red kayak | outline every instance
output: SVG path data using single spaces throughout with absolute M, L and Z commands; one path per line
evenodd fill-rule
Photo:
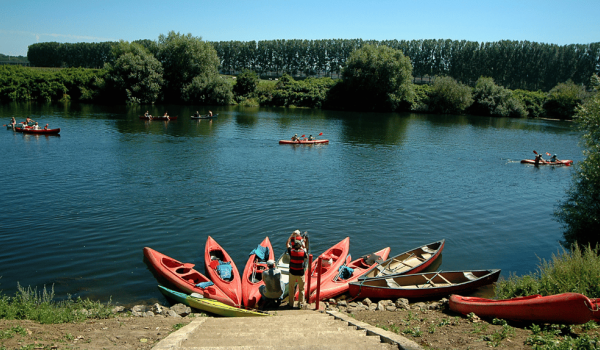
M 179 289 L 188 293 L 197 293 L 202 295 L 206 298 L 214 299 L 231 306 L 235 306 L 233 300 L 226 295 L 222 290 L 215 285 L 208 286 L 203 288 L 197 284 L 211 282 L 208 278 L 194 269 L 194 264 L 180 262 L 154 250 L 146 246 L 143 251 L 146 258 L 157 272 L 168 281 L 174 285 Z
M 347 237 L 327 250 L 318 257 L 322 258 L 321 279 L 321 285 L 325 281 L 333 278 L 338 273 L 338 269 L 345 263 L 347 263 L 346 259 L 349 251 L 349 237 Z M 309 296 L 316 290 L 317 284 L 317 266 L 318 258 L 317 256 L 307 273 L 307 277 L 305 278 L 305 296 Z M 310 290 L 306 289 L 308 282 L 308 278 L 310 278 Z M 296 292 L 296 296 L 298 296 L 298 292 Z
M 175 120 L 179 117 L 176 116 L 167 118 L 168 117 L 161 117 L 147 116 L 149 117 L 143 116 L 139 116 L 139 119 L 144 120 L 165 120 L 163 121 L 171 120 Z
M 272 246 L 268 236 L 260 243 L 259 247 L 267 248 L 268 252 L 264 251 L 262 253 L 266 253 L 262 260 L 257 254 L 258 247 L 251 252 L 242 275 L 241 283 L 242 295 L 242 303 L 248 308 L 254 308 L 260 299 L 259 287 L 264 284 L 262 277 L 263 271 L 267 270 L 266 260 L 275 260 Z
M 226 251 L 210 236 L 208 236 L 205 247 L 205 270 L 209 277 L 220 289 L 224 291 L 227 296 L 232 299 L 236 307 L 241 306 L 242 294 L 241 280 L 239 272 L 234 262 Z
M 496 282 L 500 274 L 500 269 L 494 270 L 464 271 L 442 272 L 434 272 L 404 275 L 395 275 L 366 279 L 361 281 L 349 283 L 349 294 L 353 297 L 380 299 L 390 299 L 394 300 L 398 298 L 419 299 L 430 299 L 442 297 L 457 293 L 465 293 L 470 292 L 480 287 Z
M 452 311 L 466 315 L 472 312 L 482 318 L 496 318 L 522 322 L 533 322 L 557 324 L 584 324 L 591 320 L 598 322 L 600 317 L 599 306 L 600 299 L 590 299 L 584 295 L 577 293 L 566 293 L 548 296 L 534 295 L 502 300 L 496 300 L 474 297 L 465 297 L 458 295 L 452 295 L 449 300 L 449 306 Z
M 565 166 L 569 166 L 573 164 L 573 160 L 559 160 L 555 162 L 547 161 L 540 161 L 537 165 L 544 165 Z M 527 164 L 532 164 L 536 165 L 535 161 L 534 159 L 525 159 L 520 161 L 522 162 L 520 163 Z
M 363 280 L 367 278 L 381 277 L 388 275 L 411 274 L 418 273 L 424 270 L 432 264 L 440 255 L 445 245 L 445 241 L 443 238 L 442 240 L 424 245 L 405 252 L 388 259 L 379 265 L 376 265 L 360 277 L 359 280 Z
M 17 128 L 14 130 L 19 131 L 20 131 L 27 134 L 59 134 L 61 129 L 60 128 L 50 129 L 35 129 L 28 127 L 30 128 Z
M 378 264 L 377 259 L 386 260 L 391 250 L 390 246 L 370 255 L 380 257 L 369 264 L 370 260 L 367 256 L 357 259 L 347 264 L 347 267 L 353 269 L 352 275 L 348 279 L 343 279 L 340 277 L 340 273 L 333 275 L 333 277 L 325 281 L 322 281 L 320 289 L 320 300 L 327 300 L 347 292 L 349 287 L 348 283 L 356 281 L 365 273 L 373 268 Z M 316 289 L 310 296 L 310 303 L 315 302 L 316 300 Z
M 295 141 L 289 140 L 281 140 L 280 139 L 279 144 L 316 144 L 329 143 L 329 140 L 323 139 L 319 140 L 310 140 L 312 141 L 306 140 L 299 140 Z

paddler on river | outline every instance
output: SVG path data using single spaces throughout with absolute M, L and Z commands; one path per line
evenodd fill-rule
M 291 140 L 294 141 L 299 141 L 298 135 L 296 134 L 293 136 L 292 136 Z
M 535 165 L 537 165 L 541 163 L 545 163 L 546 162 L 543 158 L 541 153 L 537 153 L 539 154 L 536 154 L 535 161 Z

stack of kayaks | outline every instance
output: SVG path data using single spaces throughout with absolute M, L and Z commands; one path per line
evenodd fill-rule
M 423 245 L 390 258 L 390 246 L 352 261 L 349 252 L 350 237 L 346 237 L 318 256 L 306 271 L 305 296 L 310 303 L 315 302 L 317 298 L 317 281 L 320 280 L 319 291 L 319 300 L 327 300 L 348 292 L 353 298 L 393 299 L 402 297 L 419 299 L 446 296 L 459 292 L 469 292 L 482 286 L 495 282 L 501 270 L 482 270 L 443 272 L 423 272 L 433 268 L 433 262 L 440 257 L 446 242 L 442 240 Z M 208 235 L 204 252 L 205 276 L 194 269 L 194 264 L 180 262 L 148 247 L 144 248 L 144 254 L 151 265 L 165 281 L 176 288 L 179 292 L 160 285 L 160 291 L 171 299 L 175 300 L 214 314 L 226 316 L 257 316 L 246 309 L 258 307 L 261 297 L 259 290 L 264 283 L 262 276 L 267 269 L 266 261 L 275 260 L 272 244 L 267 236 L 249 255 L 244 271 L 240 274 L 232 258 L 212 237 Z M 282 280 L 287 284 L 289 280 L 289 256 L 286 251 L 275 263 L 282 273 Z M 318 272 L 319 257 L 322 264 Z M 298 292 L 293 290 L 293 295 L 297 298 Z

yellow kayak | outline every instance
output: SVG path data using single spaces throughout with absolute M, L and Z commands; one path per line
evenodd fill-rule
M 256 311 L 248 310 L 234 307 L 213 299 L 205 298 L 201 294 L 194 293 L 190 295 L 172 290 L 168 288 L 159 285 L 158 287 L 161 293 L 170 299 L 177 301 L 194 308 L 216 315 L 228 317 L 250 317 L 269 316 L 269 314 Z

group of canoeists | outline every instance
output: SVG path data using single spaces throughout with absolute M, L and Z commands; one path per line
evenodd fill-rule
M 18 128 L 29 128 L 33 130 L 48 130 L 49 128 L 49 124 L 46 124 L 43 129 L 37 122 L 33 120 L 29 117 L 27 117 L 25 121 L 20 123 L 17 123 L 15 117 L 12 117 L 10 122 L 7 126 L 9 127 L 7 128 L 11 128 L 14 130 Z
M 291 137 L 291 141 L 312 141 L 316 139 L 311 135 L 310 134 L 308 138 L 304 137 L 306 135 L 302 135 L 302 138 L 297 136 L 299 135 L 297 134 L 295 134 L 295 135 Z

